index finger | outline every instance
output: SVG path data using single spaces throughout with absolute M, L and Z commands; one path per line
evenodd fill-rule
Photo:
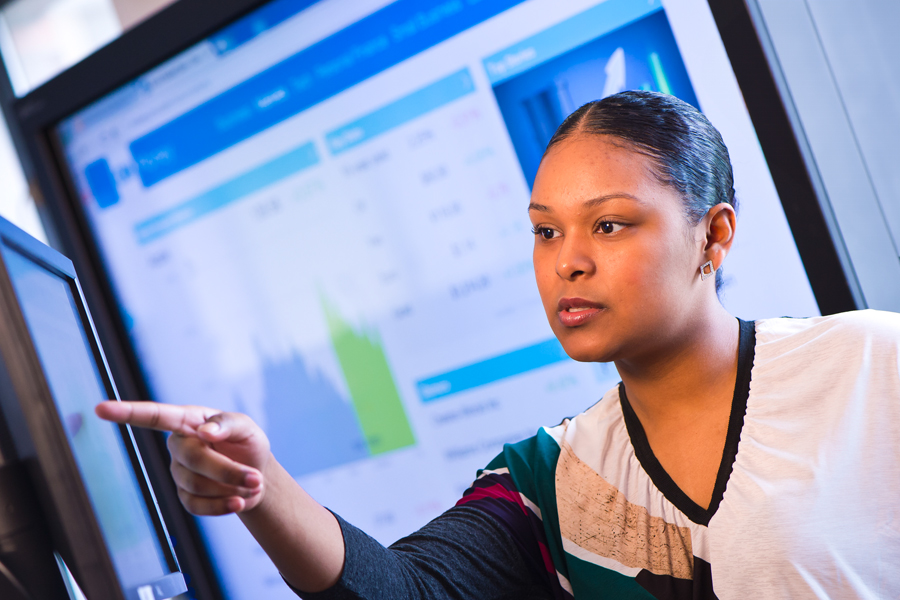
M 125 423 L 135 426 L 188 435 L 196 435 L 197 428 L 208 420 L 212 416 L 221 412 L 215 409 L 197 406 L 183 406 L 159 403 L 150 401 L 105 401 L 95 406 L 95 413 L 103 419 L 119 423 Z

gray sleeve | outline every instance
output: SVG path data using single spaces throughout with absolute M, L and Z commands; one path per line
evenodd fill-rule
M 418 531 L 386 548 L 366 534 L 338 517 L 345 543 L 345 565 L 340 579 L 331 589 L 316 593 L 295 592 L 305 600 L 469 600 L 498 600 L 502 599 L 535 600 L 552 598 L 551 592 L 540 585 L 537 575 L 529 571 L 512 538 L 499 523 L 483 511 L 469 507 L 462 506 L 450 509 Z

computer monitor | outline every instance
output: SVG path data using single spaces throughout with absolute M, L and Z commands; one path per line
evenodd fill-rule
M 772 124 L 765 138 L 780 158 L 768 165 L 745 103 L 767 80 L 757 77 L 742 95 L 709 4 L 703 0 L 285 0 L 216 4 L 181 0 L 157 18 L 20 102 L 19 113 L 31 138 L 57 225 L 100 282 L 96 298 L 107 303 L 118 322 L 117 339 L 136 358 L 132 374 L 157 401 L 208 405 L 248 413 L 266 429 L 278 460 L 320 501 L 383 542 L 391 542 L 448 508 L 502 445 L 585 409 L 618 380 L 613 366 L 580 364 L 568 359 L 550 330 L 535 287 L 526 207 L 537 163 L 552 129 L 578 104 L 623 89 L 644 88 L 672 93 L 699 107 L 721 131 L 733 157 L 739 201 L 738 239 L 725 265 L 724 305 L 741 318 L 817 314 L 815 287 L 828 310 L 853 306 L 829 301 L 830 286 L 845 275 L 826 260 L 830 242 L 813 193 L 801 185 L 806 176 L 788 125 Z M 198 520 L 224 598 L 293 598 L 274 567 L 235 517 Z M 818 277 L 811 287 L 783 207 L 808 251 L 802 258 Z M 207 17 L 238 5 L 253 11 L 211 26 Z M 716 1 L 732 27 L 745 3 Z M 780 198 L 772 179 L 777 171 L 788 185 Z
M 130 429 L 100 420 L 92 410 L 101 400 L 118 399 L 71 261 L 0 218 L 0 360 L 2 372 L 0 392 L 4 422 L 19 460 L 25 464 L 51 534 L 52 545 L 71 570 L 72 577 L 89 600 L 163 600 L 187 590 Z

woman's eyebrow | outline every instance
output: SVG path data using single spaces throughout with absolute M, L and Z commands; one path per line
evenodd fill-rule
M 548 213 L 553 211 L 548 206 L 533 202 L 529 204 L 528 210 L 530 211 L 534 210 L 535 211 Z
M 617 193 L 608 194 L 591 199 L 584 202 L 583 205 L 586 208 L 594 208 L 609 200 L 616 199 L 629 199 L 637 202 L 643 204 L 643 201 L 639 198 L 624 192 L 615 192 Z
M 607 201 L 613 199 L 629 199 L 642 204 L 645 203 L 640 198 L 624 192 L 618 192 L 616 193 L 608 194 L 588 200 L 583 203 L 583 207 L 588 208 L 594 208 Z M 528 210 L 546 213 L 550 213 L 554 211 L 548 206 L 534 202 L 529 203 Z

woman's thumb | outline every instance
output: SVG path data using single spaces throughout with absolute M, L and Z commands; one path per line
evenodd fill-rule
M 228 413 L 219 413 L 210 417 L 202 424 L 197 429 L 197 434 L 200 439 L 209 442 L 219 442 L 229 438 L 233 429 L 233 419 L 229 418 Z

